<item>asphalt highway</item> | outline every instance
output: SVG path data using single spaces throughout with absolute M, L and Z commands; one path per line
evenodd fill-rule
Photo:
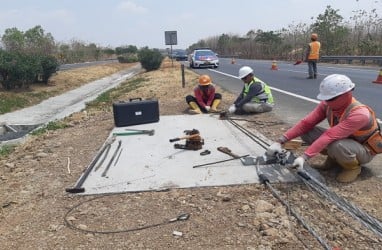
M 299 65 L 295 65 L 291 62 L 277 62 L 278 70 L 271 70 L 272 61 L 236 59 L 233 65 L 230 58 L 220 58 L 220 66 L 216 69 L 194 69 L 198 74 L 209 74 L 212 78 L 213 82 L 223 88 L 237 94 L 241 91 L 243 84 L 241 80 L 237 78 L 239 68 L 246 65 L 253 68 L 257 77 L 268 83 L 273 91 L 275 99 L 275 107 L 274 111 L 287 122 L 294 123 L 303 117 L 317 105 L 318 101 L 316 98 L 319 91 L 319 85 L 322 79 L 331 74 L 343 74 L 348 76 L 356 85 L 354 96 L 361 102 L 373 108 L 378 118 L 382 119 L 382 103 L 381 99 L 382 93 L 382 84 L 373 83 L 377 78 L 380 69 L 376 67 L 348 66 L 329 64 L 318 64 L 318 75 L 317 79 L 306 79 L 307 75 L 307 64 L 303 63 Z

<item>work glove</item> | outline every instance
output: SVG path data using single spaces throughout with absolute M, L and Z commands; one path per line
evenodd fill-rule
M 299 157 L 297 157 L 292 164 L 292 166 L 296 168 L 298 172 L 299 171 L 302 171 L 303 169 L 304 164 L 305 162 L 305 158 L 301 156 Z
M 281 144 L 279 142 L 275 142 L 271 144 L 266 151 L 266 155 L 270 156 L 274 156 L 277 153 L 282 153 L 283 150 Z
M 205 106 L 205 109 L 208 111 L 210 111 L 211 107 L 209 106 Z
M 236 111 L 236 106 L 235 105 L 231 105 L 228 110 L 229 113 L 232 114 Z

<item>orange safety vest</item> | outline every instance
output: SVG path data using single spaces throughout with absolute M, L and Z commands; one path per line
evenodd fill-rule
M 308 52 L 310 52 L 308 56 L 308 61 L 309 59 L 312 60 L 319 59 L 319 55 L 320 47 L 321 46 L 320 42 L 316 41 L 309 43 L 310 51 Z
M 364 127 L 357 131 L 353 133 L 350 137 L 355 140 L 362 144 L 367 141 L 367 139 L 379 129 L 378 123 L 376 119 L 374 111 L 369 107 L 359 102 L 353 97 L 352 99 L 352 103 L 347 107 L 338 120 L 335 120 L 334 117 L 332 110 L 329 106 L 327 106 L 326 111 L 327 119 L 330 126 L 331 127 L 335 126 L 336 125 L 341 121 L 345 119 L 349 114 L 351 110 L 361 107 L 366 107 L 369 111 L 371 115 L 370 116 L 369 123 Z

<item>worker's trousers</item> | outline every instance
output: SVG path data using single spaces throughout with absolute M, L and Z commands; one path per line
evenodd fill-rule
M 356 159 L 361 165 L 370 162 L 374 157 L 367 148 L 358 142 L 352 139 L 348 138 L 347 139 L 343 139 L 335 141 L 328 145 L 325 152 L 320 152 L 327 155 L 331 158 L 338 162 L 352 162 Z M 310 145 L 312 143 L 319 138 L 326 129 L 321 127 L 316 126 L 316 127 L 307 133 L 301 136 L 301 139 Z
M 274 105 L 264 102 L 257 103 L 253 102 L 247 102 L 249 103 L 245 103 L 242 107 L 242 110 L 248 113 L 260 113 L 272 111 Z

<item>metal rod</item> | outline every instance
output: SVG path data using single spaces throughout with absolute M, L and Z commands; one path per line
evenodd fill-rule
M 232 158 L 224 160 L 213 162 L 202 164 L 198 165 L 194 165 L 193 168 L 196 168 L 204 166 L 216 164 L 229 161 L 235 160 L 249 156 L 248 154 L 246 155 L 240 156 L 237 158 Z
M 120 139 L 118 142 L 118 146 L 114 152 L 113 155 L 110 160 L 104 171 L 101 176 L 104 177 L 105 177 L 113 161 L 116 156 L 116 155 L 119 150 L 121 146 L 122 142 Z
M 85 189 L 81 187 L 85 181 L 99 159 L 106 149 L 108 145 L 109 145 L 113 142 L 107 142 L 102 146 L 97 154 L 92 161 L 88 167 L 83 173 L 78 181 L 73 188 L 66 188 L 66 192 L 71 193 L 81 193 L 85 192 Z

